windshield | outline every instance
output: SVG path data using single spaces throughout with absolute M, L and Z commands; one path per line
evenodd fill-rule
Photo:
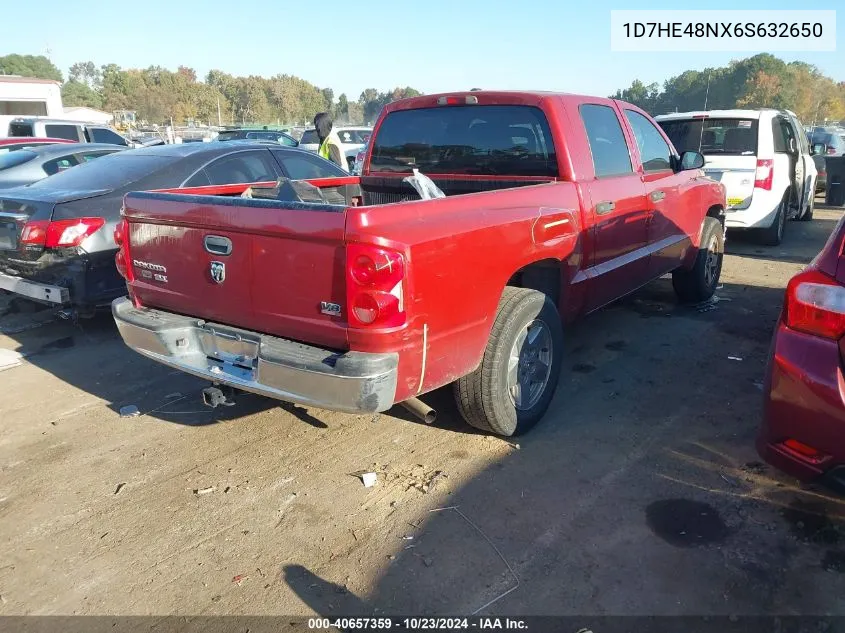
M 32 189 L 62 189 L 72 191 L 80 191 L 115 190 L 140 179 L 180 159 L 175 156 L 141 155 L 131 151 L 114 153 L 80 165 L 72 169 L 59 173 L 28 186 Z M 13 156 L 22 152 L 16 152 L 8 156 Z
M 373 131 L 369 130 L 340 129 L 337 132 L 342 143 L 347 144 L 365 144 L 368 140 Z
M 11 152 L 4 154 L 0 154 L 0 171 L 8 169 L 22 164 L 32 160 L 36 157 L 36 154 L 32 152 L 24 150 L 17 151 Z
M 316 130 L 306 130 L 303 134 L 300 140 L 300 144 L 319 144 L 319 139 Z
M 532 106 L 473 106 L 453 106 L 394 111 L 386 117 L 373 141 L 370 167 L 372 172 L 387 172 L 410 173 L 416 168 L 425 173 L 444 174 L 481 174 L 518 176 L 523 175 L 557 177 L 558 171 L 555 150 L 546 117 L 540 109 Z
M 704 119 L 664 120 L 659 122 L 679 153 L 687 151 L 699 151 L 703 154 L 757 155 L 758 121 L 757 119 L 708 118 Z

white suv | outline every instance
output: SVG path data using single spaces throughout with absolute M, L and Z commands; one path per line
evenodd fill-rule
M 680 153 L 689 150 L 701 151 L 705 158 L 705 174 L 725 185 L 727 198 L 726 227 L 733 229 L 757 229 L 765 245 L 781 244 L 787 219 L 812 220 L 817 171 L 803 126 L 791 111 L 770 109 L 750 110 L 735 109 L 677 113 L 655 117 Z

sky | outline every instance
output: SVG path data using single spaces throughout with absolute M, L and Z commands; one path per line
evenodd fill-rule
M 193 67 L 201 78 L 212 68 L 236 75 L 292 74 L 355 100 L 366 87 L 387 90 L 397 86 L 410 86 L 427 93 L 469 89 L 539 89 L 607 96 L 638 78 L 645 83 L 659 82 L 687 70 L 727 64 L 730 60 L 751 56 L 753 52 L 687 53 L 622 53 L 610 51 L 610 9 L 682 9 L 678 2 L 605 2 L 601 0 L 444 0 L 320 0 L 312 3 L 299 0 L 148 0 L 124 5 L 106 0 L 76 0 L 71 9 L 65 0 L 39 0 L 38 29 L 3 29 L 0 54 L 47 54 L 65 75 L 73 62 L 90 60 L 99 66 L 111 62 L 125 68 L 159 65 L 175 70 L 178 65 Z M 833 9 L 839 0 L 788 2 L 781 0 L 735 0 L 731 2 L 708 2 L 699 9 Z M 836 52 L 774 53 L 784 61 L 807 61 L 837 81 L 845 81 L 845 55 L 841 46 Z M 842 33 L 844 10 L 837 13 L 837 33 Z

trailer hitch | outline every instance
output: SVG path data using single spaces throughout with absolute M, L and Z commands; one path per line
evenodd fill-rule
M 236 404 L 234 400 L 229 398 L 234 396 L 234 389 L 226 387 L 225 386 L 226 392 L 216 386 L 211 386 L 203 389 L 202 392 L 203 403 L 207 406 L 214 408 L 221 406 L 225 406 L 230 407 Z

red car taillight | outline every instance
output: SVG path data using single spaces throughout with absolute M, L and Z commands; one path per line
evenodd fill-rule
M 836 149 L 832 147 L 828 147 L 826 151 L 826 154 L 829 155 L 835 155 L 836 153 Z
M 348 321 L 351 327 L 393 327 L 403 325 L 406 320 L 403 286 L 406 274 L 405 261 L 401 253 L 389 249 L 361 244 L 348 244 L 346 257 Z
M 811 269 L 803 272 L 792 278 L 787 287 L 784 320 L 785 325 L 791 329 L 830 339 L 838 339 L 845 335 L 845 288 L 834 279 L 819 271 Z
M 30 221 L 25 225 L 21 235 L 20 241 L 23 245 L 34 246 L 40 246 L 46 248 L 60 248 L 77 247 L 88 237 L 101 228 L 105 223 L 104 218 L 90 217 L 50 222 L 46 220 Z
M 773 159 L 758 159 L 756 165 L 755 180 L 754 187 L 759 189 L 770 190 L 772 189 L 773 177 L 773 167 L 774 163 Z
M 121 276 L 128 281 L 132 281 L 134 278 L 130 264 L 129 255 L 128 230 L 130 228 L 126 219 L 121 219 L 116 226 L 114 232 L 114 240 L 119 249 L 115 256 L 115 263 L 118 271 Z

